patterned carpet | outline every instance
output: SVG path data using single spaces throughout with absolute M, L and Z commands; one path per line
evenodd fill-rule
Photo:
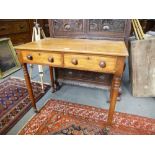
M 142 135 L 155 134 L 155 119 L 147 118 L 129 114 L 121 113 L 116 112 L 114 116 L 113 126 L 107 128 L 106 126 L 107 114 L 107 110 L 97 108 L 89 106 L 77 104 L 72 103 L 58 100 L 49 100 L 46 104 L 40 111 L 40 112 L 33 117 L 18 134 L 25 135 L 80 135 L 102 135 L 106 134 L 113 135 Z
M 25 81 L 23 80 L 12 78 L 10 78 L 0 83 L 0 134 L 6 134 L 12 126 L 16 124 L 17 122 L 31 107 L 30 101 L 28 95 L 27 89 L 25 85 Z M 41 92 L 41 87 L 39 83 L 33 82 L 32 83 L 35 98 L 37 101 L 45 94 Z M 45 90 L 45 93 L 49 90 L 50 86 L 45 84 L 44 86 Z

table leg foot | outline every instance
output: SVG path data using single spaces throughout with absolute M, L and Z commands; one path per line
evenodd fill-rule
M 103 135 L 108 135 L 109 134 L 110 128 L 109 127 L 105 127 L 104 129 L 103 127 Z
M 56 92 L 56 89 L 55 88 L 51 88 L 51 92 L 54 93 Z
M 56 91 L 60 90 L 61 86 L 58 81 L 55 81 L 55 91 Z
M 35 113 L 39 113 L 38 112 L 37 108 L 34 108 L 33 106 L 33 110 Z

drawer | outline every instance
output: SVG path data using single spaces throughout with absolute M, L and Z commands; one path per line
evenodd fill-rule
M 88 55 L 82 55 L 78 54 L 80 55 L 65 54 L 64 57 L 64 67 L 67 68 L 71 68 L 75 69 L 91 71 L 102 72 L 107 72 L 111 73 L 115 72 L 115 69 L 117 57 L 108 56 L 104 56 Z
M 22 51 L 22 58 L 23 62 L 33 64 L 42 64 L 54 66 L 62 66 L 63 62 L 62 64 L 63 61 L 62 56 L 61 54 L 53 53 L 38 52 L 30 51 Z
M 19 33 L 28 32 L 29 30 L 29 26 L 27 22 L 25 21 L 21 21 L 23 22 L 9 22 L 3 23 L 5 22 L 0 22 L 0 35 L 4 35 L 9 34 Z

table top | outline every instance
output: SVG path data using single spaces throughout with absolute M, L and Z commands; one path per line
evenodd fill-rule
M 15 49 L 21 51 L 19 50 L 24 50 L 43 51 L 56 52 L 73 53 L 92 54 L 114 55 L 117 56 L 128 56 L 128 52 L 125 44 L 124 41 L 119 41 L 101 40 L 97 40 L 81 39 L 77 39 L 59 38 L 45 38 L 47 39 L 42 39 L 38 41 L 32 42 L 17 46 L 15 46 Z

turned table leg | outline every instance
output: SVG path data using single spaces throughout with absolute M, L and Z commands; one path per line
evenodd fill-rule
M 27 67 L 27 65 L 25 62 L 22 66 L 23 70 L 26 83 L 26 84 L 28 91 L 29 96 L 32 104 L 32 108 L 33 107 L 35 112 L 37 112 L 37 110 L 35 100 L 33 93 L 32 87 L 29 75 Z
M 55 91 L 55 85 L 53 71 L 53 67 L 51 66 L 49 66 L 50 74 L 51 81 L 52 93 L 56 92 Z
M 112 124 L 113 116 L 115 110 L 115 106 L 116 104 L 119 91 L 119 90 L 121 79 L 120 77 L 114 76 L 113 78 L 111 90 L 110 95 L 111 99 L 110 97 L 110 106 L 108 114 L 108 122 L 107 120 L 108 125 L 111 125 Z
M 110 93 L 110 105 L 108 115 L 107 125 L 112 125 L 113 117 L 114 113 L 117 100 L 117 98 L 119 94 L 119 90 L 121 82 L 122 74 L 123 74 L 124 64 L 125 58 L 123 57 L 119 57 L 121 58 L 118 58 L 116 66 L 116 71 L 114 75 L 113 76 L 111 88 Z

